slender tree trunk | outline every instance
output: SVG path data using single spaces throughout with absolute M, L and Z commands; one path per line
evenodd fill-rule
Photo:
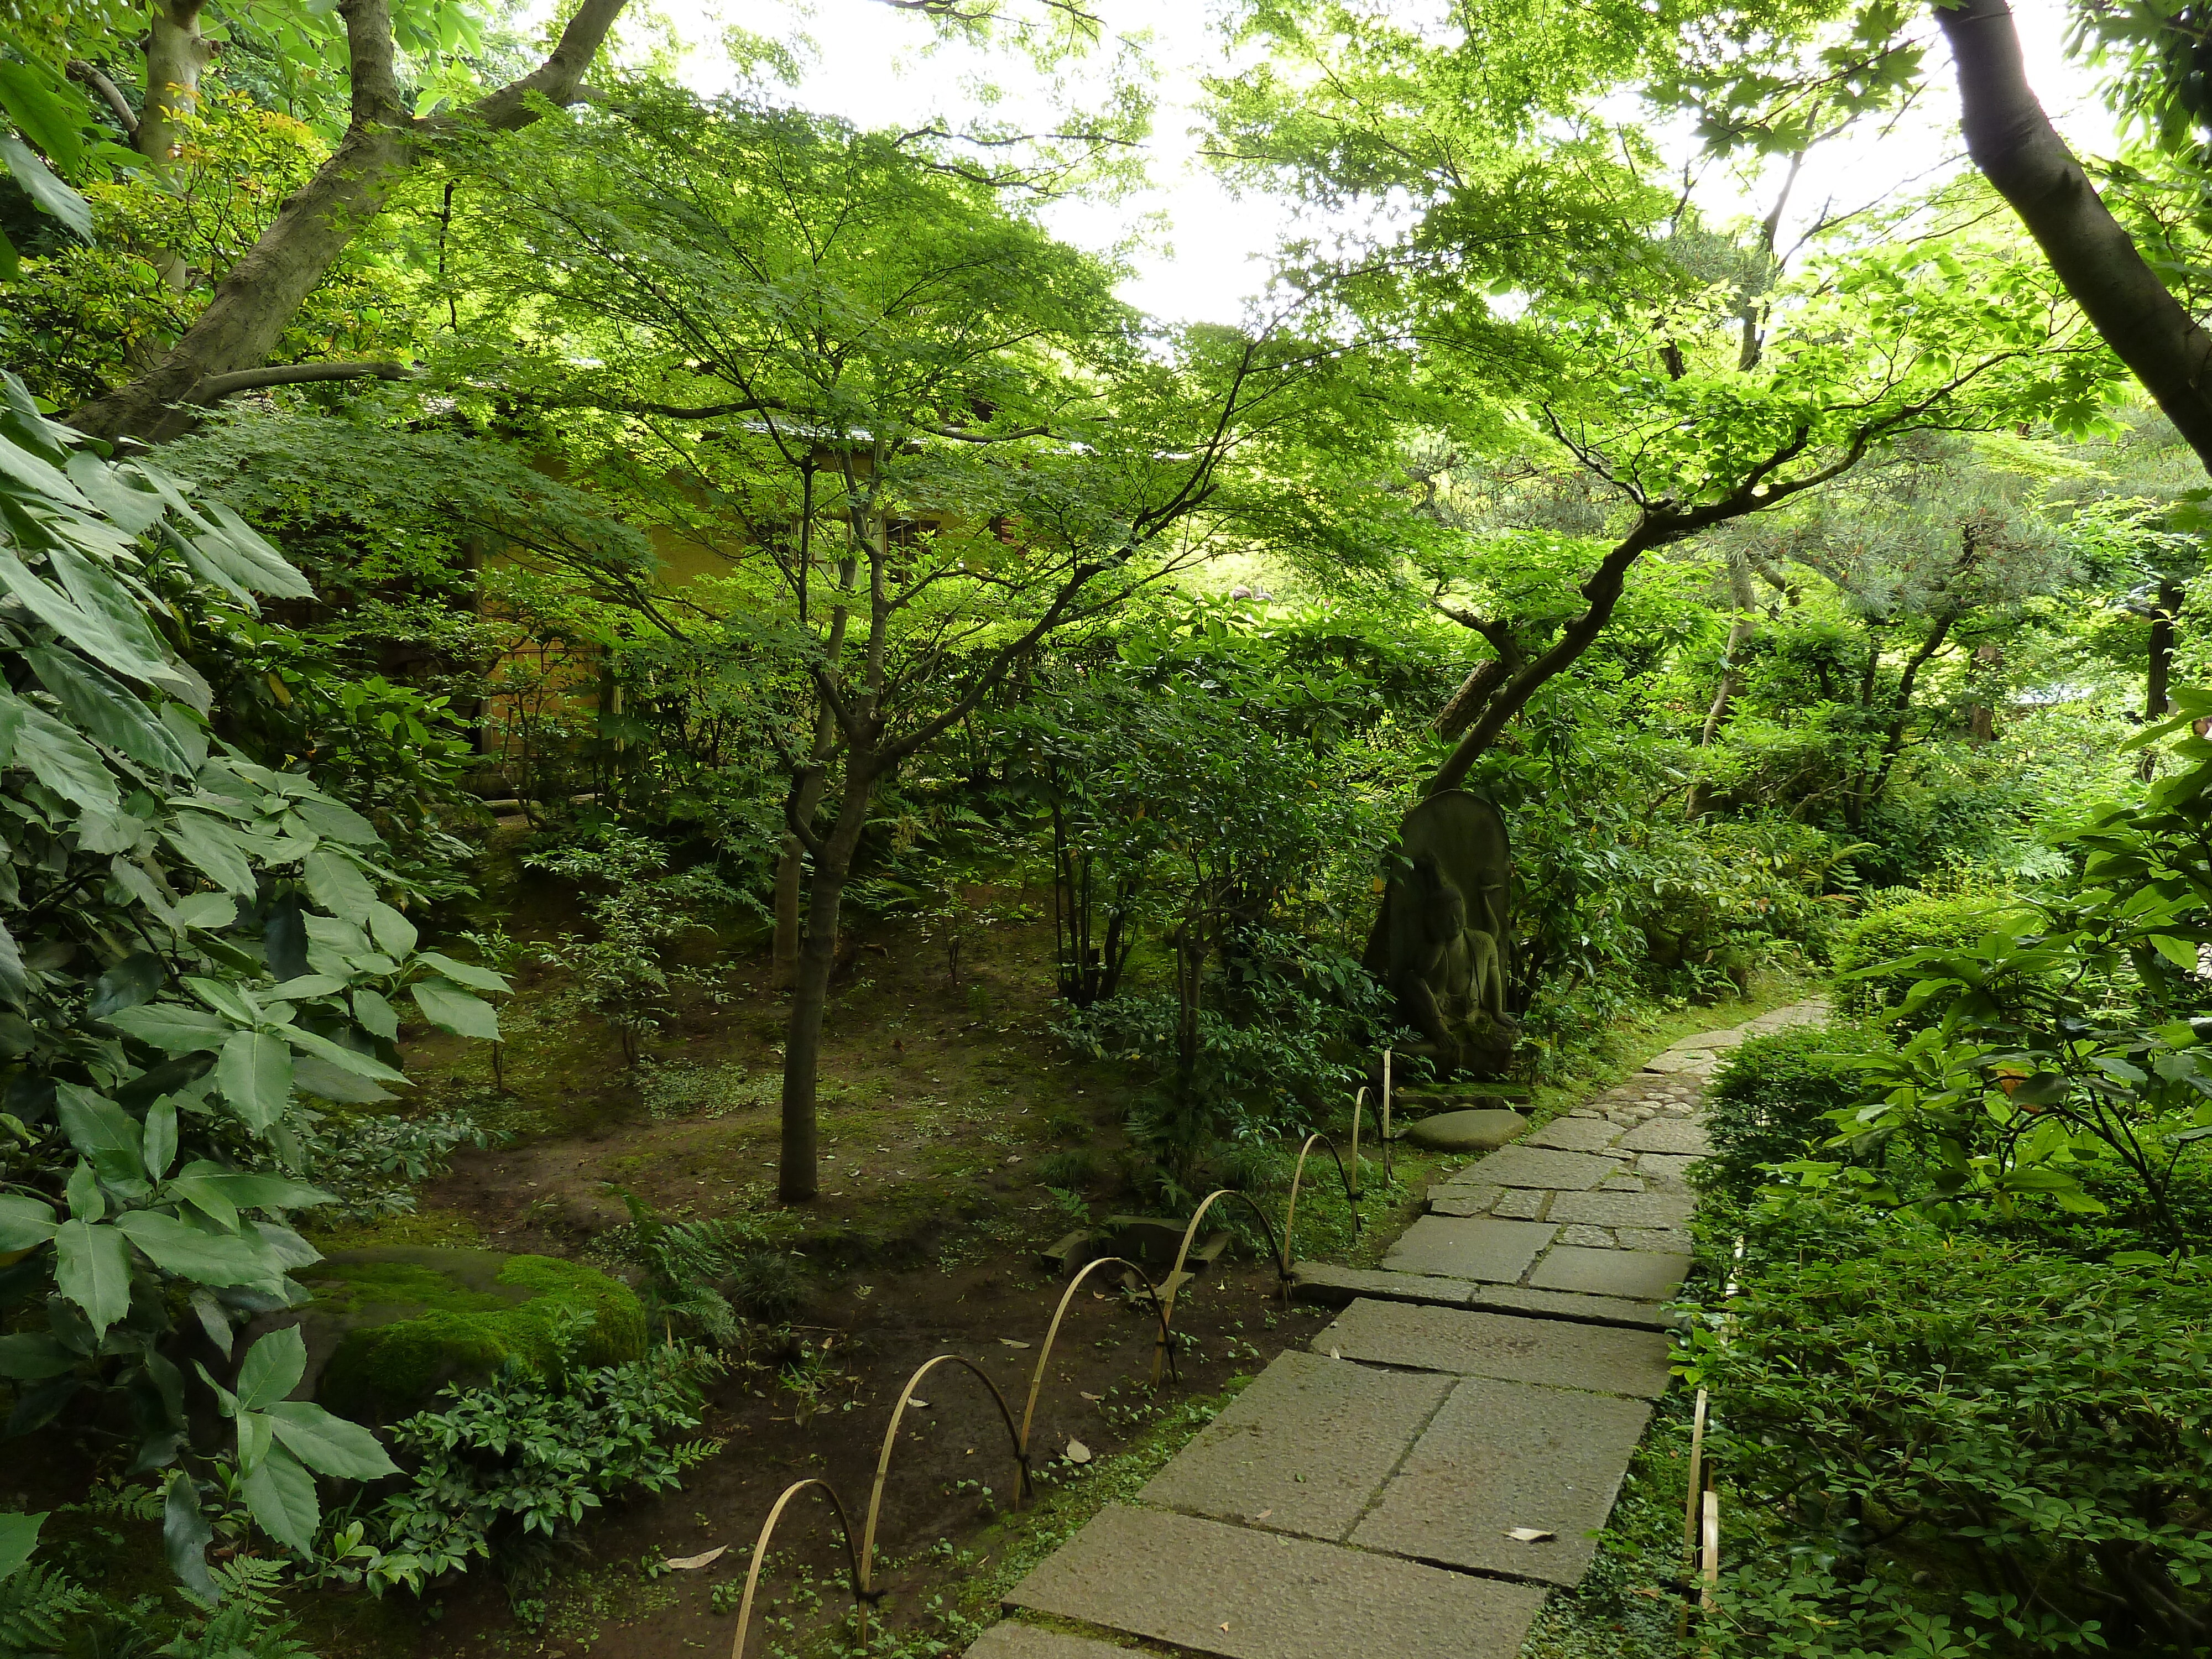
M 1932 8 L 1956 64 L 1963 131 L 1972 160 L 2027 227 L 2069 295 L 2208 467 L 2212 467 L 2212 342 L 2145 260 L 2127 232 L 2110 212 L 2029 87 L 2011 9 L 2005 0 L 1941 0 Z
M 817 1109 L 818 1064 L 829 987 L 834 967 L 842 896 L 865 825 L 874 776 L 874 757 L 848 751 L 847 773 L 837 817 L 814 858 L 806 919 L 787 1032 L 781 1100 L 779 1198 L 788 1202 L 809 1201 L 817 1195 Z
M 493 130 L 517 129 L 537 119 L 539 94 L 556 104 L 574 101 L 582 76 L 625 0 L 584 0 L 544 65 L 482 99 L 459 115 L 419 121 L 409 114 L 396 76 L 389 0 L 338 0 L 349 43 L 352 106 L 348 130 L 333 155 L 283 208 L 256 243 L 218 283 L 210 303 L 165 356 L 129 384 L 70 413 L 70 423 L 98 438 L 135 437 L 155 443 L 189 429 L 194 417 L 176 406 L 192 404 L 210 380 L 258 365 L 275 346 L 295 312 L 419 159 L 422 139 L 466 120 Z M 142 120 L 139 147 L 151 155 L 146 129 L 157 124 Z
M 1728 557 L 1731 602 L 1735 613 L 1725 642 L 1719 680 L 1700 732 L 1698 747 L 1709 748 L 1714 744 L 1741 684 L 1741 657 L 1758 632 L 1757 598 L 1747 558 L 1732 551 Z M 1705 781 L 1701 778 L 1692 783 L 1686 800 L 1686 816 L 1694 819 L 1705 810 Z
M 2162 578 L 2159 585 L 2149 636 L 2144 711 L 2145 721 L 2156 721 L 2169 713 L 2171 670 L 2177 647 L 2177 620 L 2187 598 L 2185 585 L 2175 578 Z
M 2177 620 L 2187 598 L 2185 585 L 2175 578 L 2161 578 L 2153 615 L 2148 645 L 2143 719 L 2148 724 L 2163 718 L 2171 710 L 2170 677 L 2177 645 Z M 2137 775 L 2147 783 L 2156 774 L 2157 751 L 2153 747 L 2142 750 L 2137 763 Z
M 145 48 L 145 94 L 133 141 L 134 147 L 152 162 L 155 173 L 166 182 L 173 178 L 177 154 L 185 141 L 186 121 L 198 105 L 202 76 L 215 55 L 215 46 L 201 33 L 200 18 L 204 0 L 155 0 L 150 8 Z M 148 254 L 166 286 L 180 292 L 191 286 L 191 272 L 183 255 L 172 249 L 148 249 Z

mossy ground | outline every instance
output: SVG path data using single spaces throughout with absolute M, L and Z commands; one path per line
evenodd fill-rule
M 321 1374 L 317 1397 L 343 1414 L 384 1419 L 426 1405 L 447 1384 L 487 1377 L 515 1362 L 542 1377 L 553 1377 L 569 1361 L 562 1344 L 573 1346 L 574 1363 L 597 1367 L 636 1358 L 643 1350 L 645 1322 L 630 1288 L 586 1264 L 553 1258 L 436 1247 L 397 1246 L 331 1257 L 300 1275 L 315 1295 L 314 1316 L 349 1326 Z

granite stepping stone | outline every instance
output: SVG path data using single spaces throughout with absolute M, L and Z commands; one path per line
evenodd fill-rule
M 1350 1532 L 1452 1388 L 1450 1378 L 1431 1374 L 1382 1370 L 1303 1352 L 1286 1352 L 1143 1489 L 1139 1500 L 1154 1505 L 1317 1538 L 1340 1540 Z
M 1548 1217 L 1553 1222 L 1613 1227 L 1679 1228 L 1686 1226 L 1694 1210 L 1694 1200 L 1686 1192 L 1657 1192 L 1596 1191 L 1583 1193 L 1561 1193 L 1553 1200 Z
M 1589 1190 L 1609 1176 L 1619 1174 L 1624 1166 L 1619 1159 L 1583 1152 L 1518 1146 L 1502 1149 L 1479 1161 L 1462 1175 L 1465 1182 L 1522 1188 L 1564 1190 Z M 1645 1150 L 1663 1151 L 1674 1148 L 1654 1146 Z
M 1545 1223 L 1484 1218 L 1458 1218 L 1428 1214 L 1415 1220 L 1387 1255 L 1382 1265 L 1385 1270 L 1507 1284 L 1517 1283 L 1557 1232 L 1555 1227 Z
M 1703 1158 L 1712 1151 L 1710 1138 L 1703 1125 L 1689 1120 L 1656 1117 L 1631 1129 L 1618 1144 L 1622 1150 L 1638 1153 L 1650 1152 Z M 1498 1184 L 1522 1184 L 1501 1181 Z
M 1003 1621 L 988 1630 L 966 1651 L 966 1659 L 1131 1659 L 1132 1650 L 1115 1644 L 1010 1621 Z
M 1523 1144 L 1528 1146 L 1589 1152 L 1596 1152 L 1612 1145 L 1621 1131 L 1605 1119 L 1569 1118 L 1558 1119 L 1524 1139 Z
M 1417 1440 L 1378 1503 L 1352 1534 L 1353 1544 L 1480 1571 L 1571 1587 L 1581 1583 L 1595 1554 L 1592 1533 L 1603 1527 L 1650 1412 L 1644 1402 L 1490 1379 L 1462 1380 Z M 1520 1542 L 1507 1535 L 1516 1528 L 1553 1533 L 1543 1542 Z
M 1361 1297 L 1412 1302 L 1446 1307 L 1467 1307 L 1476 1287 L 1470 1282 L 1442 1277 L 1348 1267 L 1329 1263 L 1299 1262 L 1293 1265 L 1292 1292 L 1299 1300 L 1340 1307 Z
M 1503 1109 L 1470 1109 L 1442 1113 L 1416 1121 L 1407 1128 L 1403 1138 L 1419 1146 L 1442 1151 L 1489 1151 L 1501 1146 L 1523 1134 L 1528 1121 L 1516 1112 Z
M 1651 1332 L 1366 1299 L 1354 1302 L 1312 1340 L 1313 1352 L 1367 1363 L 1591 1390 L 1648 1399 L 1656 1398 L 1669 1384 L 1668 1346 L 1664 1338 Z M 1582 1254 L 1621 1258 L 1627 1251 L 1589 1251 Z
M 1515 1659 L 1547 1592 L 1537 1587 L 1471 1576 L 1389 1556 L 1164 1511 L 1110 1504 L 1008 1594 L 1009 1604 L 1227 1659 L 1344 1659 L 1346 1655 L 1404 1659 Z
M 1677 1292 L 1693 1260 L 1688 1255 L 1624 1249 L 1599 1249 L 1562 1245 L 1553 1249 L 1537 1266 L 1528 1282 L 1533 1287 L 1654 1302 L 1662 1301 Z

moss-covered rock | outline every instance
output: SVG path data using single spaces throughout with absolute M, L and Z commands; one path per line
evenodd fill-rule
M 561 1364 L 556 1333 L 564 1313 L 590 1315 L 577 1354 L 578 1363 L 596 1366 L 637 1358 L 647 1339 L 641 1309 L 629 1288 L 589 1266 L 552 1258 L 433 1246 L 385 1246 L 334 1254 L 295 1275 L 315 1296 L 301 1318 L 308 1342 L 314 1398 L 339 1414 L 386 1421 L 427 1405 L 446 1384 L 483 1380 L 513 1361 L 544 1377 Z

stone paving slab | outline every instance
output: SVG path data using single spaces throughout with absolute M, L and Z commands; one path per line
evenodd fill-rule
M 1692 1262 L 1690 1256 L 1626 1249 L 1589 1249 L 1562 1245 L 1548 1252 L 1529 1279 L 1533 1287 L 1659 1302 L 1675 1294 Z
M 1362 1298 L 1353 1303 L 1311 1340 L 1314 1352 L 1367 1363 L 1536 1383 L 1652 1399 L 1664 1391 L 1669 1380 L 1668 1342 L 1656 1333 Z
M 1640 1153 L 1649 1152 L 1699 1158 L 1708 1155 L 1712 1149 L 1705 1127 L 1692 1120 L 1658 1118 L 1640 1124 L 1624 1135 L 1619 1144 L 1622 1150 Z M 1514 1152 L 1523 1150 L 1517 1147 L 1507 1150 Z
M 1523 1135 L 1528 1121 L 1514 1110 L 1501 1109 L 1471 1109 L 1446 1112 L 1413 1121 L 1405 1131 L 1404 1138 L 1416 1146 L 1446 1151 L 1486 1151 L 1498 1148 Z
M 1290 1351 L 1274 1362 L 1141 1491 L 1140 1502 L 1315 1538 L 1340 1541 L 1350 1532 L 1453 1388 L 1449 1377 L 1426 1374 L 1388 1371 Z
M 1486 1579 L 1332 1544 L 1255 1531 L 1208 1520 L 1115 1504 L 1103 1510 L 1008 1595 L 1010 1604 L 1232 1659 L 1515 1659 L 1547 1592 L 1534 1586 Z
M 1643 1152 L 1637 1157 L 1633 1167 L 1636 1173 L 1656 1182 L 1660 1188 L 1686 1190 L 1688 1171 L 1699 1159 L 1692 1155 Z
M 1521 1144 L 1527 1146 L 1589 1152 L 1595 1152 L 1610 1146 L 1621 1133 L 1619 1127 L 1602 1118 L 1592 1119 L 1566 1117 L 1557 1119 L 1539 1131 L 1524 1137 Z
M 1362 1297 L 1451 1307 L 1467 1307 L 1476 1287 L 1469 1283 L 1443 1277 L 1390 1273 L 1377 1269 L 1351 1268 L 1328 1263 L 1297 1262 L 1293 1267 L 1293 1294 L 1300 1300 L 1340 1307 Z
M 991 1627 L 966 1650 L 966 1659 L 1129 1659 L 1133 1650 L 1118 1644 L 1006 1620 Z
M 1686 1323 L 1685 1316 L 1668 1312 L 1658 1303 L 1552 1290 L 1478 1285 L 1472 1286 L 1465 1304 L 1475 1310 L 1588 1324 L 1667 1332 Z
M 1553 1150 L 1516 1145 L 1488 1155 L 1463 1172 L 1463 1180 L 1511 1188 L 1560 1190 L 1586 1190 L 1595 1187 L 1605 1177 L 1620 1172 L 1621 1160 L 1583 1152 Z M 1644 1150 L 1662 1151 L 1673 1149 L 1654 1146 Z
M 1703 1078 L 1710 1075 L 1717 1067 L 1718 1057 L 1715 1050 L 1671 1048 L 1653 1056 L 1642 1068 L 1645 1073 L 1666 1074 L 1687 1074 Z
M 1557 1228 L 1543 1223 L 1483 1218 L 1457 1218 L 1430 1214 L 1414 1220 L 1382 1262 L 1386 1270 L 1506 1284 L 1517 1284 L 1553 1237 Z
M 1493 1188 L 1435 1189 L 1459 1194 L 1431 1199 L 1428 1205 L 1428 1212 L 1434 1215 L 1454 1218 L 1474 1218 L 1488 1214 L 1504 1189 Z
M 1417 1441 L 1376 1505 L 1351 1534 L 1353 1544 L 1462 1568 L 1571 1587 L 1580 1583 L 1595 1554 L 1595 1541 L 1584 1535 L 1603 1527 L 1650 1410 L 1641 1402 L 1492 1379 L 1462 1380 Z M 1506 1535 L 1520 1527 L 1553 1532 L 1551 1540 L 1525 1544 Z
M 1686 1193 L 1656 1193 L 1639 1191 L 1562 1192 L 1553 1201 L 1547 1215 L 1550 1221 L 1616 1227 L 1678 1228 L 1687 1225 L 1694 1209 L 1694 1200 Z

